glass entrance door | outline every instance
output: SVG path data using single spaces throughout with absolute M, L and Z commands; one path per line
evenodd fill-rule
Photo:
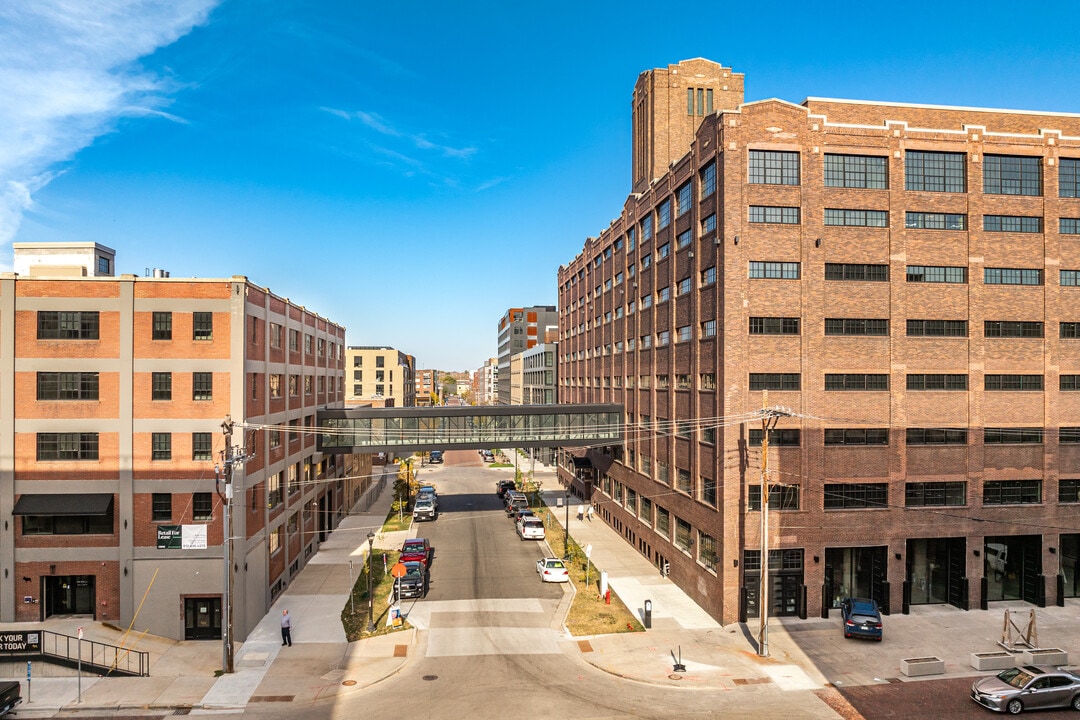
M 887 607 L 887 600 L 884 596 L 884 583 L 887 579 L 886 571 L 887 547 L 826 548 L 825 555 L 826 602 L 832 601 L 830 607 L 836 608 L 840 606 L 840 601 L 848 597 L 868 598 L 876 600 L 882 608 Z
M 194 598 L 185 598 L 185 640 L 200 640 L 221 639 L 221 597 L 196 597 Z
M 55 615 L 94 615 L 96 602 L 95 597 L 95 575 L 78 575 L 74 576 L 42 576 L 43 619 Z

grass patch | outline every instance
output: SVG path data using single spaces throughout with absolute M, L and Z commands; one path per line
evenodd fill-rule
M 513 463 L 501 462 L 496 462 L 490 463 L 488 465 L 489 468 L 498 468 L 513 467 Z
M 365 562 L 352 589 L 351 598 L 347 599 L 341 613 L 341 620 L 348 642 L 391 633 L 411 627 L 404 619 L 400 626 L 395 628 L 387 625 L 387 618 L 390 612 L 388 601 L 393 589 L 394 579 L 388 572 L 384 574 L 381 559 L 384 552 L 388 556 L 387 568 L 392 567 L 400 556 L 400 551 L 374 548 L 372 557 L 375 561 L 372 565 L 372 614 L 374 618 L 374 632 L 368 632 L 368 566 Z
M 635 614 L 629 610 L 613 590 L 610 594 L 610 605 L 599 593 L 600 570 L 585 557 L 584 551 L 571 537 L 569 541 L 567 568 L 576 592 L 565 622 L 567 628 L 573 636 L 609 634 L 629 632 L 643 632 L 644 628 Z M 556 556 L 563 556 L 566 535 L 562 527 L 551 514 L 560 510 L 542 507 L 533 511 L 544 520 L 547 542 Z
M 394 501 L 382 527 L 381 532 L 390 532 L 406 530 L 412 525 L 412 515 L 403 501 Z M 399 511 L 401 517 L 399 518 Z

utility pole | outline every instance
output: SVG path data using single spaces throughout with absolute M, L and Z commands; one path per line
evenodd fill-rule
M 790 412 L 777 408 L 768 408 L 768 390 L 762 390 L 762 401 L 761 480 L 760 575 L 758 598 L 760 625 L 758 643 L 758 656 L 769 657 L 768 630 L 768 621 L 771 587 L 769 580 L 769 514 L 770 492 L 768 473 L 768 456 L 769 434 L 776 425 L 780 417 L 790 416 Z
M 223 662 L 223 673 L 234 673 L 234 660 L 232 634 L 233 557 L 232 517 L 233 479 L 234 466 L 245 462 L 248 458 L 244 452 L 235 455 L 232 443 L 233 422 L 228 414 L 221 426 L 225 439 L 225 447 L 223 453 L 224 489 L 223 532 L 223 559 L 224 560 L 222 618 Z M 216 478 L 220 478 L 221 472 L 215 467 Z

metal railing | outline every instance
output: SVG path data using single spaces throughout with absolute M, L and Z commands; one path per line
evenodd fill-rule
M 2 655 L 6 660 L 39 658 L 44 661 L 75 668 L 79 666 L 80 652 L 83 670 L 104 676 L 129 676 L 136 677 L 149 676 L 149 653 L 122 647 L 48 631 L 41 631 L 40 650 L 29 649 L 25 650 L 2 651 Z

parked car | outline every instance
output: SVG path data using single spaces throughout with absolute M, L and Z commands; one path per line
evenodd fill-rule
M 542 558 L 536 561 L 536 569 L 542 582 L 569 582 L 568 570 L 562 560 L 557 558 Z
M 512 480 L 501 480 L 496 483 L 496 491 L 499 498 L 504 498 L 506 492 L 516 490 L 516 483 Z
M 16 706 L 22 702 L 21 693 L 21 684 L 17 681 L 8 681 L 4 682 L 0 682 L 0 717 L 4 716 L 11 712 Z
M 529 506 L 527 498 L 523 495 L 518 495 L 513 497 L 507 504 L 507 508 L 506 510 L 508 517 L 515 517 L 518 512 L 522 510 L 528 510 Z
M 495 461 L 494 454 L 489 450 L 482 450 L 481 453 L 482 459 L 486 462 L 490 463 Z
M 432 450 L 429 455 L 429 462 L 432 464 L 440 464 L 444 462 L 443 457 L 442 451 Z
M 546 534 L 543 521 L 533 515 L 519 517 L 516 526 L 517 532 L 521 540 L 545 540 Z
M 841 613 L 845 638 L 856 636 L 870 638 L 881 642 L 883 635 L 883 628 L 880 611 L 876 601 L 872 599 L 854 598 L 846 598 L 841 601 Z
M 971 698 L 982 706 L 995 711 L 1018 714 L 1024 710 L 1069 707 L 1080 712 L 1080 677 L 1069 672 L 1052 667 L 1027 665 L 1020 667 L 1007 669 L 994 676 L 981 678 L 972 683 Z
M 405 562 L 406 574 L 396 581 L 399 597 L 404 598 L 422 598 L 426 596 L 428 585 L 428 572 L 426 566 L 422 563 L 413 561 Z
M 428 539 L 420 538 L 406 540 L 402 547 L 400 557 L 401 562 L 406 563 L 411 561 L 420 562 L 426 566 L 430 563 L 431 549 Z
M 415 521 L 426 520 L 436 520 L 438 512 L 433 499 L 429 497 L 421 497 L 416 500 L 413 509 L 413 518 Z
M 417 493 L 417 501 L 424 499 L 431 500 L 437 510 L 438 506 L 438 496 L 433 486 L 422 486 Z

